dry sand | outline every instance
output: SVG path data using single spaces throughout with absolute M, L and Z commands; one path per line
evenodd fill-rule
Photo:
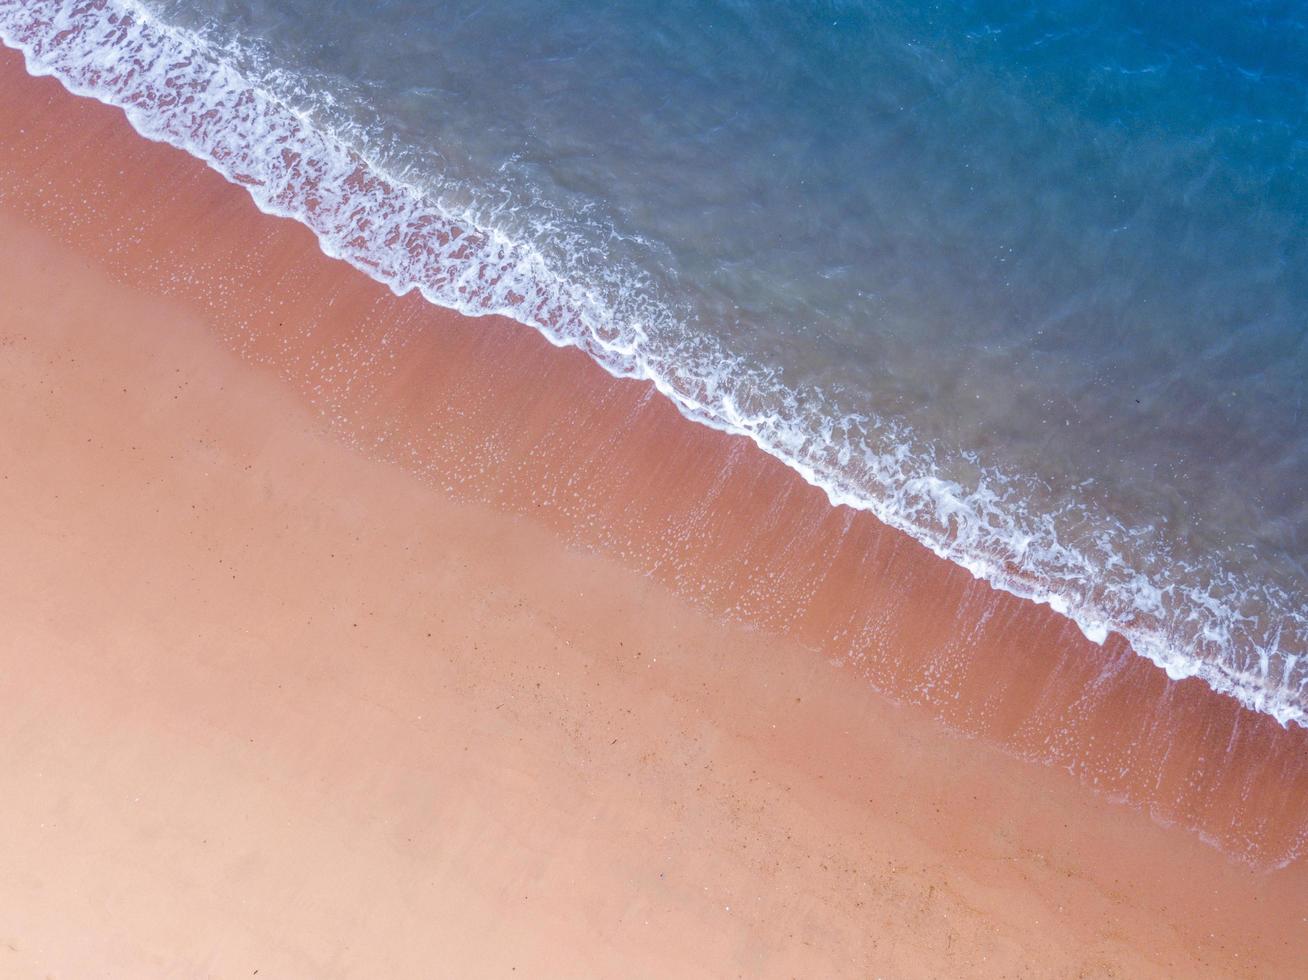
M 609 381 L 577 353 L 556 351 L 512 323 L 464 320 L 385 291 L 318 252 L 300 227 L 258 214 L 246 195 L 178 152 L 140 140 L 118 114 L 26 77 L 11 52 L 0 63 L 0 498 L 6 517 L 0 548 L 0 976 L 990 976 L 1301 975 L 1308 951 L 1303 742 L 1191 684 L 1174 685 L 1126 650 L 1092 648 L 1055 616 L 994 595 L 891 532 L 837 511 L 744 444 L 688 425 L 639 385 Z M 867 682 L 906 699 L 926 671 L 946 694 L 896 706 Z M 834 654 L 866 643 L 866 660 Z M 1143 808 L 1182 820 L 1165 827 Z

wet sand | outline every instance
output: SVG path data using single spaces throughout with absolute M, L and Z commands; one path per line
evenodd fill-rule
M 20 976 L 799 975 L 1294 975 L 1308 953 L 1306 741 L 1194 683 L 1174 684 L 1119 644 L 1094 648 L 1061 616 L 994 592 L 865 516 L 838 509 L 750 445 L 688 424 L 644 385 L 610 380 L 588 361 L 504 320 L 466 320 L 386 290 L 319 252 L 304 228 L 257 213 L 247 196 L 180 152 L 141 140 L 118 112 L 72 96 L 0 58 L 0 420 L 0 500 L 9 516 L 0 565 L 0 726 L 8 801 L 0 811 L 0 973 Z

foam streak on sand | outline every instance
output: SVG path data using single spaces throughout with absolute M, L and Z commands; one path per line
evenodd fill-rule
M 509 239 L 473 215 L 448 213 L 416 188 L 384 172 L 322 113 L 308 114 L 292 107 L 271 88 L 242 75 L 217 48 L 193 33 L 159 21 L 135 0 L 0 0 L 0 38 L 23 51 L 32 73 L 55 75 L 72 90 L 121 107 L 141 134 L 185 149 L 248 190 L 263 211 L 301 221 L 314 231 L 325 253 L 345 260 L 402 294 L 415 288 L 430 301 L 470 315 L 501 314 L 534 327 L 556 345 L 580 347 L 614 376 L 650 380 L 688 419 L 744 436 L 824 491 L 831 503 L 867 511 L 998 588 L 1053 607 L 1099 644 L 1115 631 L 1174 679 L 1194 677 L 1283 723 L 1303 723 L 1306 674 L 1295 651 L 1308 649 L 1308 625 L 1293 596 L 1204 573 L 1198 586 L 1164 560 L 1147 575 L 1115 553 L 1112 535 L 1103 536 L 1094 555 L 1062 544 L 1049 521 L 1024 511 L 1019 487 L 993 473 L 971 491 L 939 476 L 928 453 L 887 422 L 834 415 L 817 392 L 788 392 L 702 337 L 688 337 L 668 311 L 635 289 L 609 297 L 588 283 L 571 281 L 530 246 Z M 786 406 L 782 411 L 754 409 L 759 404 Z

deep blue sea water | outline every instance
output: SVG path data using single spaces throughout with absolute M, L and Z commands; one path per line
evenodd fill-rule
M 748 435 L 844 503 L 866 508 L 1000 586 L 1068 612 L 1096 639 L 1114 629 L 1175 676 L 1195 675 L 1286 721 L 1308 719 L 1308 32 L 1308 4 L 1300 2 L 788 2 L 684 0 L 375 2 L 357 0 L 0 0 L 0 30 L 34 65 L 99 98 L 127 106 L 138 129 L 187 147 L 248 186 L 264 208 L 304 219 L 332 250 L 394 285 L 469 311 L 505 311 L 560 342 L 581 345 L 614 373 L 651 378 L 692 418 Z

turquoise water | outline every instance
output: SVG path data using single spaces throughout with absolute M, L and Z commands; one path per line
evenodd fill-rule
M 868 509 L 999 586 L 1067 611 L 1095 639 L 1114 629 L 1175 676 L 1195 675 L 1286 721 L 1308 718 L 1308 411 L 1308 5 L 1300 3 L 787 3 L 738 2 L 470 3 L 172 0 L 0 1 L 0 30 L 34 65 L 99 98 L 129 106 L 138 129 L 192 149 L 247 185 L 264 208 L 304 219 L 332 250 L 390 283 L 471 312 L 505 311 L 562 343 L 578 344 L 616 374 L 653 378 L 689 417 L 751 437 L 844 503 Z

